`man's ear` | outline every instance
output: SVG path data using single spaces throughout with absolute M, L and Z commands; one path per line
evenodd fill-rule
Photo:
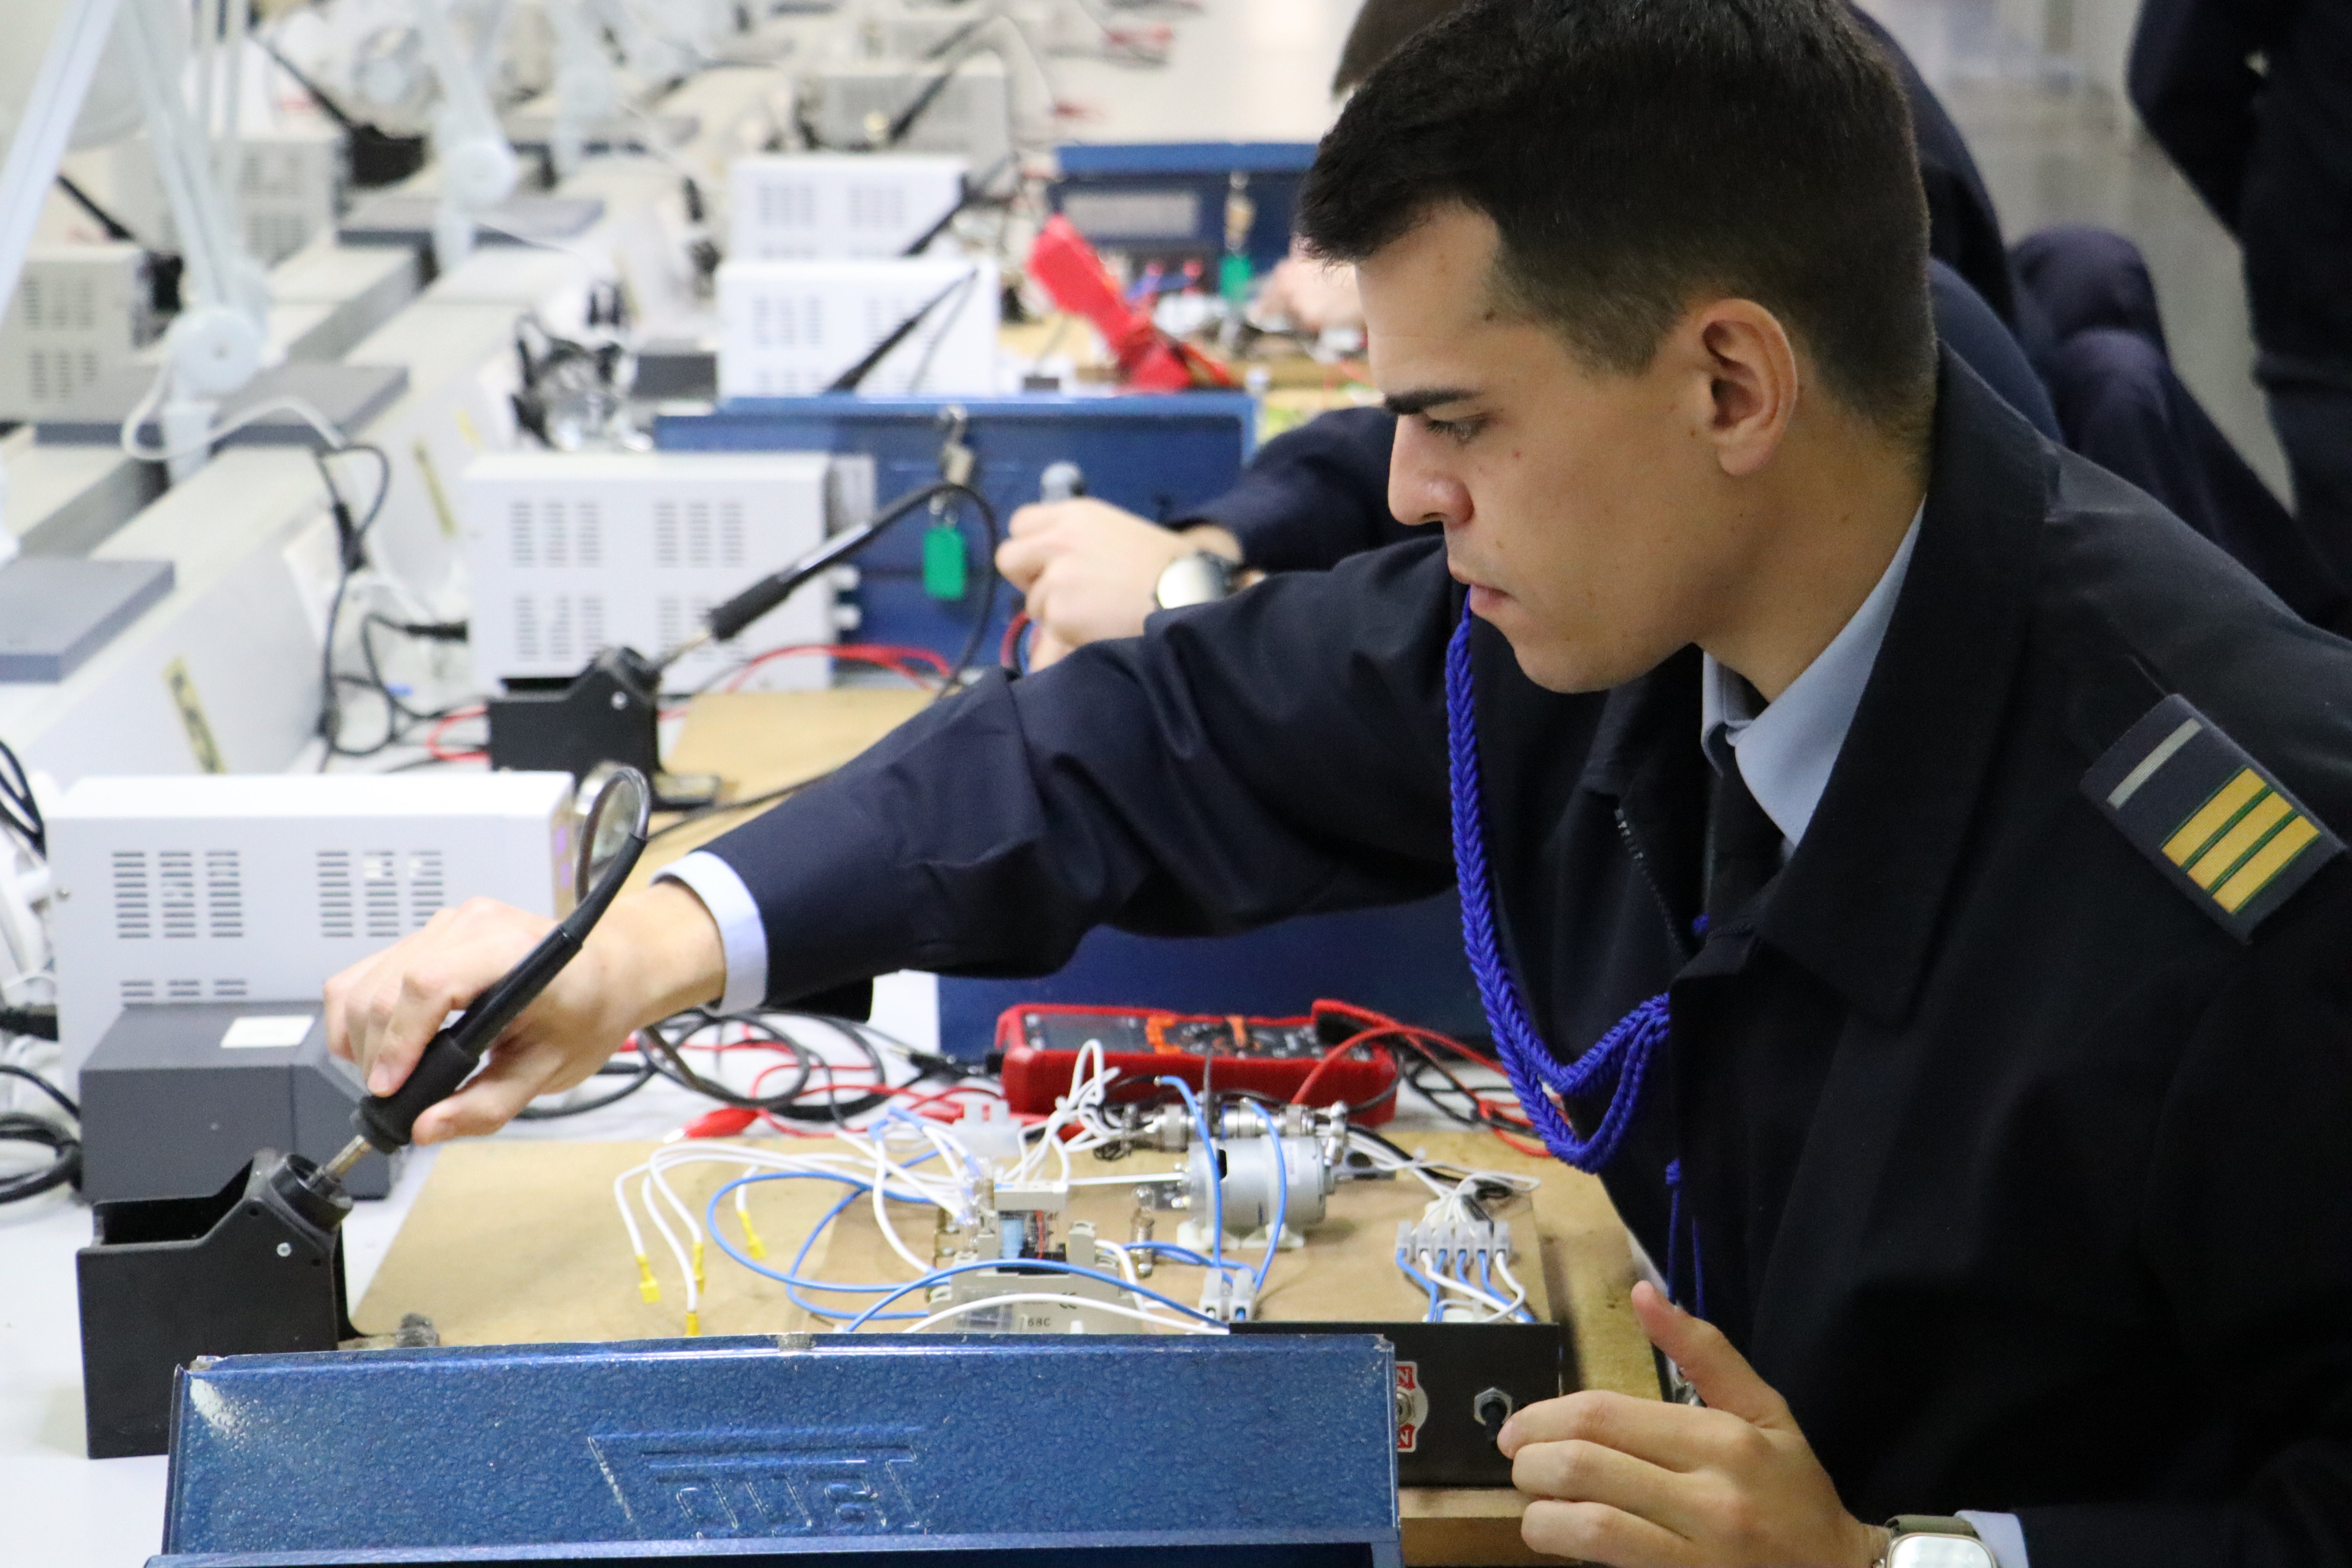
M 1705 390 L 1693 389 L 1700 403 L 1701 437 L 1714 447 L 1722 470 L 1732 478 L 1745 477 L 1759 470 L 1770 460 L 1794 416 L 1801 391 L 1800 364 L 1788 331 L 1769 310 L 1751 300 L 1724 298 L 1692 308 L 1672 334 L 1678 359 Z

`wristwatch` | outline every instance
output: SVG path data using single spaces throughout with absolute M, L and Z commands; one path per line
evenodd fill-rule
M 1874 1568 L 1999 1568 L 1995 1556 L 1967 1521 L 1955 1517 L 1901 1515 L 1887 1521 L 1888 1545 Z
M 1219 601 L 1233 594 L 1239 567 L 1228 558 L 1213 552 L 1200 551 L 1177 558 L 1163 569 L 1157 581 L 1153 600 L 1160 609 L 1171 609 Z

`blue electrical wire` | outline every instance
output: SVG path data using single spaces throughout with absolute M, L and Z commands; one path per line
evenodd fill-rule
M 1441 1321 L 1441 1290 L 1437 1283 L 1410 1262 L 1405 1248 L 1400 1247 L 1395 1253 L 1395 1260 L 1401 1270 L 1426 1289 L 1428 1297 L 1428 1307 L 1424 1321 L 1436 1322 Z
M 1024 1258 L 1017 1259 L 985 1259 L 944 1267 L 915 1281 L 895 1288 L 849 1323 L 846 1331 L 854 1332 L 865 1323 L 877 1318 L 883 1307 L 908 1293 L 926 1289 L 956 1275 L 980 1269 L 1015 1268 L 1019 1270 L 1058 1273 L 1103 1281 L 1140 1297 L 1149 1298 L 1197 1321 L 1223 1327 L 1216 1319 L 1193 1308 L 1112 1274 L 1048 1259 Z
M 751 1271 L 783 1284 L 794 1303 L 815 1315 L 837 1321 L 851 1314 L 814 1306 L 796 1295 L 797 1289 L 814 1289 L 838 1293 L 878 1293 L 893 1289 L 889 1285 L 845 1285 L 799 1277 L 798 1270 L 824 1227 L 851 1203 L 873 1191 L 873 1185 L 845 1175 L 821 1172 L 771 1172 L 737 1178 L 717 1189 L 706 1205 L 705 1225 L 713 1241 L 734 1261 Z M 725 1237 L 718 1223 L 717 1209 L 721 1201 L 740 1188 L 759 1183 L 796 1179 L 814 1179 L 836 1182 L 854 1189 L 822 1217 L 794 1255 L 790 1274 L 770 1269 L 737 1249 Z M 895 1194 L 886 1189 L 884 1196 L 901 1202 L 919 1203 L 927 1201 L 919 1194 Z M 923 1314 L 889 1314 L 894 1318 L 913 1318 Z M 927 1153 L 909 1164 L 935 1157 Z
M 1153 1081 L 1175 1089 L 1192 1112 L 1204 1152 L 1210 1176 L 1213 1226 L 1212 1265 L 1222 1270 L 1224 1267 L 1222 1256 L 1223 1210 L 1222 1197 L 1223 1173 L 1211 1123 L 1190 1086 L 1179 1078 L 1162 1076 Z
M 1270 1113 L 1262 1104 L 1254 1100 L 1246 1102 L 1265 1125 L 1271 1146 L 1276 1183 L 1276 1203 L 1272 1229 L 1264 1258 L 1255 1273 L 1255 1294 L 1263 1295 L 1270 1269 L 1281 1242 L 1286 1216 L 1287 1185 L 1286 1160 L 1279 1129 Z

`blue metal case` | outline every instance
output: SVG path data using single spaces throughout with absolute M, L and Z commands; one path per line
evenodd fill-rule
M 777 1563 L 820 1554 L 832 1563 L 1079 1568 L 1402 1568 L 1393 1465 L 1393 1351 L 1375 1338 L 791 1336 L 227 1357 L 184 1372 L 177 1389 L 164 1549 L 149 1568 L 516 1562 L 616 1563 L 690 1556 Z

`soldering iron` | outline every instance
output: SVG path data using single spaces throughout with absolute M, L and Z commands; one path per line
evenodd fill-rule
M 391 1153 L 411 1142 L 415 1121 L 425 1110 L 453 1095 L 478 1068 L 485 1051 L 577 954 L 634 868 L 647 841 L 652 791 L 644 775 L 634 768 L 615 767 L 591 774 L 584 787 L 593 787 L 575 873 L 579 895 L 575 907 L 524 959 L 478 996 L 457 1018 L 436 1032 L 404 1082 L 389 1095 L 366 1097 L 352 1112 L 356 1136 L 318 1172 L 320 1177 L 337 1184 L 372 1150 Z

